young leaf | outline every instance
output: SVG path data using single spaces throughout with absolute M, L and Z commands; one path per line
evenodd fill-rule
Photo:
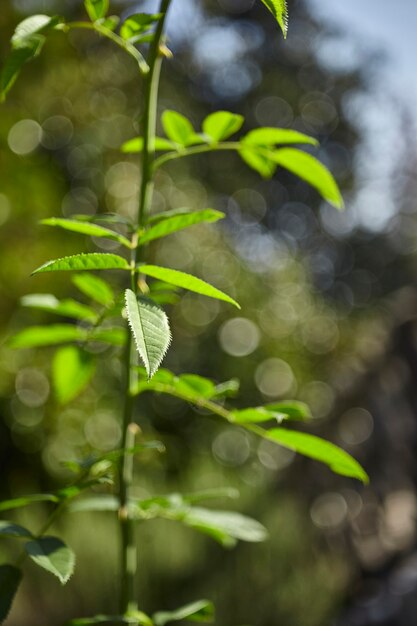
M 192 275 L 180 271 L 152 265 L 141 265 L 139 269 L 141 273 L 163 281 L 176 286 L 196 293 L 227 302 L 240 309 L 240 305 L 228 295 L 202 280 Z
M 63 585 L 67 583 L 73 573 L 75 565 L 75 556 L 72 550 L 61 540 L 55 537 L 47 536 L 29 542 L 25 544 L 25 549 L 30 558 L 38 565 L 58 578 Z
M 21 301 L 22 306 L 53 313 L 67 317 L 76 319 L 89 321 L 94 323 L 97 318 L 97 313 L 92 309 L 72 299 L 68 299 L 60 301 L 53 294 L 30 294 L 22 298 Z
M 0 510 L 1 512 L 25 507 L 34 504 L 41 502 L 51 502 L 55 503 L 59 502 L 59 498 L 55 495 L 51 494 L 35 494 L 33 495 L 20 497 L 0 502 Z
M 155 374 L 161 363 L 167 351 L 171 341 L 171 336 L 168 319 L 164 311 L 151 301 L 144 298 L 137 298 L 133 291 L 128 289 L 125 293 L 126 307 L 130 327 L 132 331 L 139 354 L 145 366 L 149 380 Z
M 210 601 L 204 600 L 200 600 L 189 604 L 173 611 L 161 611 L 154 614 L 153 613 L 152 620 L 156 626 L 164 626 L 171 622 L 185 620 L 197 622 L 211 622 L 214 618 L 214 605 Z
M 264 4 L 275 17 L 282 31 L 285 39 L 288 31 L 288 15 L 287 4 L 286 0 L 261 0 Z
M 268 179 L 272 177 L 276 170 L 277 166 L 274 161 L 259 150 L 257 146 L 250 147 L 249 144 L 242 142 L 239 154 L 244 162 L 252 169 L 258 172 L 263 178 Z
M 42 49 L 45 39 L 43 36 L 33 36 L 32 38 L 28 38 L 17 48 L 12 51 L 6 60 L 1 72 L 0 81 L 0 101 L 4 101 L 5 97 L 15 82 L 23 66 L 28 62 L 38 56 Z
M 242 410 L 238 410 L 232 411 L 233 421 L 239 424 L 256 423 L 260 423 L 269 421 L 276 420 L 280 423 L 286 419 L 286 415 L 280 412 L 267 410 L 265 407 L 257 407 L 255 408 L 247 408 Z
M 138 13 L 140 14 L 135 14 L 128 17 L 121 27 L 120 34 L 124 40 L 128 40 L 134 43 L 141 35 L 149 30 L 160 18 L 162 14 L 152 14 Z
M 12 565 L 4 564 L 0 566 L 0 623 L 2 623 L 8 616 L 15 596 L 23 576 L 21 570 Z
M 76 346 L 67 346 L 58 350 L 55 355 L 52 364 L 52 373 L 53 385 L 58 402 L 63 405 L 70 402 L 80 394 L 89 382 L 95 371 L 96 364 L 93 355 Z
M 209 535 L 226 547 L 234 545 L 236 540 L 240 540 L 250 542 L 259 542 L 264 541 L 267 537 L 267 531 L 260 523 L 248 517 L 235 512 L 218 511 L 197 507 L 191 507 L 186 511 L 181 513 L 178 519 L 188 526 Z
M 102 305 L 109 308 L 113 306 L 115 298 L 113 290 L 108 283 L 101 278 L 92 274 L 87 273 L 85 274 L 77 274 L 72 277 L 72 282 L 83 294 Z
M 290 148 L 287 148 L 274 151 L 272 157 L 275 163 L 286 169 L 307 182 L 316 189 L 325 200 L 334 206 L 339 209 L 343 209 L 344 205 L 342 197 L 338 187 L 332 175 L 325 166 L 312 156 L 304 152 Z
M 50 218 L 41 220 L 40 224 L 61 228 L 65 230 L 87 235 L 93 237 L 110 239 L 118 242 L 128 248 L 131 248 L 131 243 L 127 238 L 120 234 L 111 230 L 98 225 L 87 222 L 68 219 L 56 218 Z
M 87 330 L 69 324 L 65 325 L 56 325 L 42 326 L 35 326 L 24 329 L 15 335 L 9 340 L 8 345 L 12 348 L 19 349 L 41 347 L 54 345 L 76 341 L 84 341 L 87 337 Z
M 144 141 L 143 137 L 138 137 L 128 141 L 123 144 L 121 148 L 122 152 L 127 153 L 139 153 L 143 151 Z M 177 150 L 177 145 L 174 143 L 164 138 L 155 137 L 153 143 L 153 147 L 151 144 L 151 148 L 156 151 L 170 151 Z
M 286 400 L 272 403 L 265 405 L 265 409 L 271 411 L 275 411 L 280 413 L 285 414 L 286 419 L 291 420 L 298 420 L 303 421 L 311 419 L 312 415 L 310 409 L 306 403 L 300 401 L 294 400 Z
M 175 143 L 181 146 L 186 147 L 193 144 L 196 140 L 196 134 L 190 121 L 183 115 L 174 111 L 166 110 L 162 115 L 162 123 L 166 136 Z
M 109 7 L 109 0 L 84 0 L 84 4 L 87 12 L 92 22 L 105 17 L 108 11 Z
M 242 127 L 244 120 L 243 116 L 224 111 L 218 111 L 209 115 L 203 122 L 203 131 L 210 141 L 216 143 L 226 139 L 237 132 Z
M 32 534 L 25 528 L 17 524 L 5 521 L 0 521 L 0 536 L 4 537 L 13 538 L 32 538 Z
M 199 223 L 213 223 L 225 217 L 224 213 L 211 209 L 207 209 L 205 210 L 185 213 L 175 216 L 165 218 L 167 219 L 162 219 L 156 224 L 147 229 L 139 238 L 139 244 L 142 245 L 156 239 L 161 238 L 178 231 Z
M 107 253 L 88 253 L 69 256 L 54 260 L 49 261 L 34 271 L 32 274 L 54 271 L 82 271 L 95 270 L 116 269 L 129 270 L 130 266 L 126 260 L 118 255 Z
M 247 145 L 254 145 L 268 147 L 272 147 L 281 144 L 309 144 L 314 146 L 318 146 L 318 141 L 312 137 L 290 129 L 270 127 L 262 127 L 250 131 L 241 141 L 242 144 Z
M 22 21 L 16 28 L 11 40 L 12 46 L 14 48 L 20 48 L 21 45 L 26 43 L 27 40 L 32 38 L 34 35 L 38 35 L 47 31 L 55 27 L 58 23 L 62 21 L 62 18 L 55 16 L 51 17 L 46 15 L 38 14 L 29 17 Z
M 296 431 L 292 431 L 281 428 L 275 428 L 264 433 L 266 438 L 294 451 L 323 463 L 329 466 L 331 470 L 338 474 L 357 479 L 365 483 L 369 482 L 368 476 L 359 463 L 345 451 L 333 444 L 316 436 Z

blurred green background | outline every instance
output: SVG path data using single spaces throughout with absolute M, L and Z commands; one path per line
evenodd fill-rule
M 348 209 L 342 215 L 321 201 L 311 188 L 283 171 L 265 183 L 231 154 L 206 155 L 170 164 L 158 176 L 153 209 L 215 207 L 228 215 L 220 225 L 195 227 L 151 246 L 151 260 L 199 275 L 239 299 L 243 309 L 238 315 L 226 305 L 190 294 L 168 307 L 174 339 L 164 365 L 177 373 L 194 372 L 221 381 L 236 377 L 242 381 L 237 403 L 245 406 L 292 396 L 308 402 L 316 418 L 308 430 L 331 439 L 358 458 L 372 478 L 368 488 L 331 474 L 326 468 L 229 427 L 173 398 L 145 395 L 136 408 L 137 419 L 146 435 L 165 441 L 166 455 L 151 453 L 136 460 L 136 496 L 232 485 L 242 494 L 237 502 L 218 501 L 218 507 L 236 508 L 263 521 L 271 536 L 266 544 L 241 544 L 230 552 L 174 523 L 159 521 L 139 526 L 141 605 L 145 611 L 173 608 L 201 596 L 217 603 L 219 625 L 298 626 L 410 626 L 417 604 L 416 514 L 416 296 L 415 151 L 408 140 L 412 126 L 406 104 L 388 94 L 381 106 L 374 79 L 384 73 L 385 55 L 361 44 L 353 35 L 317 22 L 304 1 L 290 2 L 291 28 L 286 43 L 262 5 L 251 0 L 177 0 L 170 17 L 167 42 L 175 57 L 163 69 L 160 108 L 179 110 L 198 126 L 207 114 L 219 108 L 244 114 L 246 130 L 257 125 L 292 127 L 320 139 L 319 158 L 331 168 L 343 191 Z M 50 35 L 43 55 L 26 68 L 0 113 L 0 276 L 2 292 L 0 366 L 0 456 L 2 497 L 55 489 L 71 480 L 63 462 L 117 447 L 120 434 L 120 354 L 115 348 L 102 352 L 92 385 L 74 402 L 60 407 L 49 377 L 54 349 L 13 351 L 4 344 L 8 336 L 25 325 L 54 323 L 54 317 L 18 307 L 20 297 L 30 292 L 80 297 L 67 275 L 29 277 L 34 268 L 51 258 L 88 250 L 117 250 L 117 246 L 41 227 L 40 218 L 114 212 L 134 216 L 140 179 L 139 159 L 119 153 L 120 144 L 138 134 L 141 92 L 134 65 L 116 49 L 86 32 Z M 118 529 L 111 514 L 74 513 L 55 525 L 77 553 L 77 573 L 65 589 L 27 564 L 27 574 L 7 626 L 56 626 L 71 617 L 115 611 L 118 591 Z M 72 19 L 85 19 L 80 2 L 55 0 L 3 0 L 0 18 L 0 59 L 4 60 L 15 24 L 32 12 L 58 13 Z M 35 529 L 47 515 L 47 507 L 35 506 L 13 517 Z M 114 13 L 155 10 L 156 2 L 113 2 Z M 0 544 L 1 560 L 13 557 L 13 545 Z

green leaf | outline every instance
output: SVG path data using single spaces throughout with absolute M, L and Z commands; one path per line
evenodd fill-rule
M 108 11 L 109 7 L 109 0 L 84 0 L 85 8 L 92 22 L 105 17 Z
M 240 424 L 253 423 L 260 423 L 269 421 L 276 420 L 280 423 L 285 420 L 287 416 L 284 413 L 276 411 L 268 410 L 264 407 L 257 407 L 255 408 L 248 408 L 241 410 L 235 410 L 231 412 L 233 416 L 233 421 Z
M 202 280 L 192 275 L 180 271 L 152 265 L 141 265 L 139 268 L 141 273 L 176 286 L 196 293 L 227 302 L 240 309 L 240 305 L 228 295 Z
M 54 271 L 78 271 L 114 269 L 130 270 L 130 266 L 126 260 L 118 255 L 107 253 L 88 253 L 64 257 L 59 259 L 49 261 L 34 271 L 32 274 Z
M 0 521 L 0 536 L 4 537 L 13 538 L 32 538 L 31 532 L 25 528 L 17 524 L 12 523 L 7 521 Z
M 77 274 L 72 277 L 72 282 L 83 294 L 102 305 L 109 308 L 113 306 L 115 297 L 112 289 L 108 283 L 101 278 L 92 274 L 86 274 Z
M 224 140 L 239 131 L 243 124 L 244 120 L 243 116 L 224 111 L 218 111 L 209 115 L 203 122 L 202 128 L 204 133 L 210 141 L 216 143 Z
M 214 607 L 213 603 L 207 600 L 199 600 L 182 607 L 173 611 L 162 611 L 155 613 L 152 617 L 155 626 L 164 626 L 169 623 L 175 621 L 180 621 L 185 620 L 197 622 L 211 622 L 214 618 Z
M 122 152 L 127 153 L 139 153 L 143 151 L 144 143 L 143 137 L 138 137 L 128 141 L 123 144 L 121 148 Z M 155 137 L 153 143 L 150 147 L 156 151 L 170 151 L 177 150 L 177 145 L 174 143 L 164 138 Z
M 250 131 L 241 141 L 242 144 L 247 145 L 255 145 L 259 146 L 272 147 L 279 144 L 309 144 L 315 146 L 317 146 L 319 142 L 314 138 L 294 130 L 271 127 L 262 127 Z
M 91 341 L 107 343 L 111 345 L 118 346 L 124 346 L 126 341 L 126 329 L 119 327 L 101 327 L 103 328 L 98 328 L 89 333 L 86 339 Z
M 52 373 L 53 385 L 58 402 L 63 405 L 70 402 L 79 395 L 88 384 L 92 377 L 95 371 L 96 363 L 94 357 L 89 353 L 76 346 L 66 346 L 57 351 L 52 362 Z
M 45 39 L 43 36 L 33 36 L 32 38 L 28 38 L 17 48 L 12 51 L 6 60 L 1 72 L 0 81 L 0 101 L 4 101 L 5 97 L 12 87 L 16 80 L 24 64 L 25 64 L 38 56 L 42 49 Z
M 97 318 L 97 313 L 92 309 L 72 299 L 58 300 L 54 295 L 48 294 L 30 294 L 22 298 L 20 302 L 25 307 L 50 312 L 67 317 L 94 322 Z
M 120 17 L 116 16 L 113 15 L 106 18 L 101 18 L 98 22 L 100 26 L 114 32 L 119 24 L 120 22 Z
M 139 238 L 139 244 L 142 245 L 156 239 L 164 237 L 168 235 L 196 224 L 205 223 L 212 223 L 224 218 L 226 216 L 222 212 L 211 209 L 207 209 L 205 210 L 185 213 L 175 216 L 165 218 L 167 219 L 162 219 L 156 224 L 147 229 Z
M 171 110 L 166 110 L 162 115 L 162 124 L 167 137 L 178 145 L 185 147 L 193 144 L 196 135 L 193 127 L 190 121 L 186 117 L 179 113 Z
M 20 497 L 0 502 L 0 510 L 1 512 L 25 507 L 34 504 L 42 502 L 51 502 L 55 503 L 59 502 L 59 498 L 55 495 L 51 494 L 35 494 L 33 495 Z
M 242 142 L 242 146 L 239 152 L 239 154 L 244 162 L 252 169 L 258 172 L 263 178 L 268 179 L 274 175 L 277 166 L 274 161 L 265 154 L 257 149 L 257 146 L 247 148 L 248 144 Z
M 12 37 L 11 42 L 13 48 L 19 48 L 27 42 L 27 40 L 31 40 L 34 35 L 38 35 L 46 32 L 62 21 L 62 18 L 58 16 L 50 16 L 41 14 L 37 14 L 27 18 L 18 24 Z
M 265 437 L 270 440 L 296 452 L 321 462 L 329 466 L 331 470 L 338 474 L 357 479 L 365 483 L 369 482 L 367 474 L 358 462 L 346 452 L 332 443 L 312 435 L 300 432 L 287 430 L 282 428 L 276 428 L 265 432 Z
M 306 403 L 300 401 L 294 400 L 285 400 L 281 401 L 272 403 L 265 405 L 265 409 L 271 411 L 275 411 L 285 415 L 286 419 L 291 420 L 298 420 L 302 421 L 311 419 L 312 415 L 310 409 Z
M 112 616 L 104 615 L 99 615 L 89 618 L 82 618 L 71 620 L 67 626 L 87 626 L 101 624 L 109 624 L 113 626 L 116 624 L 130 624 L 134 626 L 153 626 L 153 623 L 147 615 L 139 611 L 134 611 L 124 615 L 116 615 Z
M 2 623 L 8 616 L 15 596 L 23 576 L 22 572 L 14 566 L 6 564 L 0 565 L 0 623 Z
M 30 558 L 38 565 L 42 568 L 56 576 L 60 580 L 61 584 L 66 584 L 72 575 L 75 567 L 75 556 L 72 550 L 61 540 L 55 537 L 50 536 L 43 537 L 25 544 L 25 549 Z
M 144 33 L 148 31 L 160 18 L 162 14 L 152 14 L 138 13 L 140 14 L 135 14 L 128 17 L 121 27 L 120 34 L 124 40 L 128 40 L 134 43 Z
M 209 535 L 224 546 L 231 546 L 235 544 L 235 540 L 240 540 L 250 542 L 259 542 L 264 541 L 267 537 L 267 531 L 260 523 L 253 519 L 235 512 L 218 511 L 197 507 L 191 507 L 186 511 L 180 513 L 178 519 L 188 526 L 205 534 Z
M 339 209 L 343 209 L 344 205 L 342 197 L 338 187 L 332 175 L 326 167 L 315 158 L 309 154 L 295 149 L 287 148 L 273 152 L 271 157 L 276 164 L 286 169 L 307 182 L 316 189 L 325 200 L 334 206 Z
M 76 341 L 84 341 L 87 337 L 87 330 L 69 324 L 65 325 L 56 325 L 42 326 L 34 326 L 25 329 L 13 336 L 9 341 L 9 347 L 17 349 L 41 347 Z
M 133 334 L 138 352 L 145 366 L 149 380 L 155 374 L 161 363 L 167 351 L 171 341 L 171 336 L 168 319 L 164 311 L 158 306 L 150 300 L 143 298 L 137 298 L 133 291 L 128 289 L 125 293 L 126 307 L 129 324 Z
M 261 0 L 263 3 L 275 17 L 282 31 L 285 39 L 288 31 L 288 15 L 287 4 L 286 0 Z
M 104 495 L 98 496 L 94 496 L 75 501 L 70 505 L 69 510 L 71 513 L 88 512 L 107 512 L 118 511 L 120 504 L 116 496 Z
M 41 224 L 59 228 L 93 237 L 110 239 L 118 242 L 128 248 L 131 248 L 131 243 L 127 238 L 120 234 L 111 230 L 98 225 L 87 222 L 68 219 L 54 218 L 50 218 L 41 220 Z

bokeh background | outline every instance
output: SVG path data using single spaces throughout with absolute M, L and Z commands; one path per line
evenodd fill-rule
M 322 202 L 311 188 L 281 170 L 272 181 L 262 181 L 234 156 L 219 154 L 169 164 L 159 176 L 153 209 L 217 207 L 228 215 L 220 225 L 190 229 L 151 247 L 153 261 L 196 273 L 239 299 L 243 309 L 239 315 L 219 303 L 188 294 L 168 308 L 175 338 L 165 364 L 177 373 L 194 372 L 219 380 L 241 379 L 241 406 L 292 396 L 310 403 L 315 418 L 308 431 L 330 438 L 357 457 L 371 476 L 368 487 L 331 474 L 326 468 L 259 441 L 167 397 L 146 397 L 136 411 L 144 432 L 165 441 L 167 454 L 141 457 L 137 463 L 136 496 L 232 485 L 242 494 L 237 502 L 218 501 L 219 508 L 234 507 L 264 522 L 271 538 L 263 545 L 247 544 L 226 552 L 209 540 L 170 522 L 150 522 L 138 528 L 141 603 L 145 611 L 175 607 L 200 596 L 216 602 L 219 625 L 296 626 L 411 626 L 417 610 L 416 482 L 417 478 L 416 224 L 415 39 L 416 7 L 404 0 L 394 13 L 390 2 L 376 0 L 336 3 L 332 0 L 290 0 L 290 32 L 285 43 L 262 3 L 251 0 L 175 0 L 169 22 L 169 45 L 175 57 L 164 67 L 160 106 L 183 112 L 198 126 L 208 113 L 220 108 L 245 114 L 247 130 L 257 125 L 289 127 L 314 135 L 322 142 L 317 156 L 332 169 L 343 191 L 347 207 L 341 214 Z M 138 159 L 120 154 L 119 145 L 138 133 L 141 89 L 132 64 L 110 45 L 87 33 L 51 34 L 43 55 L 27 68 L 0 113 L 0 266 L 1 294 L 0 460 L 2 497 L 60 488 L 70 479 L 64 462 L 116 447 L 120 434 L 120 367 L 116 348 L 101 354 L 92 386 L 64 408 L 58 404 L 49 378 L 54 349 L 15 352 L 4 344 L 8 336 L 28 323 L 54 323 L 53 317 L 19 308 L 19 299 L 29 291 L 79 297 L 67 276 L 30 278 L 31 271 L 49 258 L 100 248 L 80 236 L 49 231 L 37 223 L 44 217 L 117 211 L 128 216 L 135 212 L 140 174 Z M 76 513 L 57 523 L 55 529 L 77 550 L 78 566 L 73 580 L 65 589 L 27 564 L 27 575 L 7 626 L 57 626 L 70 617 L 114 611 L 117 603 L 117 527 L 111 514 Z M 3 0 L 0 16 L 0 59 L 4 60 L 15 24 L 32 12 L 60 13 L 71 19 L 84 18 L 81 2 L 70 0 Z M 48 513 L 45 506 L 22 511 L 13 518 L 36 529 Z M 156 9 L 156 2 L 112 1 L 115 14 Z M 1 560 L 13 557 L 13 546 L 2 541 Z

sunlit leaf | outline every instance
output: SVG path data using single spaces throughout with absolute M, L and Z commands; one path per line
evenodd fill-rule
M 344 205 L 340 191 L 332 175 L 326 167 L 315 158 L 309 154 L 292 148 L 285 148 L 273 152 L 273 159 L 276 164 L 286 169 L 307 182 L 316 189 L 325 200 L 337 208 L 342 209 Z
M 162 124 L 167 137 L 178 145 L 185 147 L 192 145 L 195 143 L 203 143 L 203 139 L 201 139 L 197 136 L 191 123 L 186 117 L 176 111 L 165 110 L 162 116 Z
M 75 326 L 69 324 L 65 325 L 60 325 L 41 326 L 35 326 L 26 328 L 15 335 L 9 340 L 9 346 L 16 349 L 40 347 L 85 340 L 87 336 L 85 329 Z
M 59 218 L 50 218 L 41 220 L 41 224 L 60 228 L 77 233 L 99 238 L 105 238 L 116 241 L 121 244 L 129 248 L 131 247 L 131 243 L 127 238 L 120 234 L 111 230 L 98 225 L 83 221 Z
M 9 613 L 19 586 L 23 576 L 21 570 L 14 566 L 6 564 L 0 565 L 0 624 L 7 618 Z
M 164 311 L 158 306 L 150 300 L 136 296 L 132 290 L 126 290 L 125 294 L 126 302 L 126 308 L 130 327 L 132 331 L 139 354 L 144 364 L 149 378 L 153 376 L 159 367 L 167 351 L 171 341 L 171 334 L 168 319 Z
M 168 235 L 196 224 L 205 223 L 213 223 L 225 217 L 224 213 L 211 209 L 207 209 L 205 210 L 185 213 L 175 216 L 165 218 L 167 219 L 162 219 L 156 224 L 147 229 L 139 238 L 139 244 L 142 245 L 156 239 L 164 237 Z
M 287 448 L 328 465 L 332 471 L 341 475 L 357 479 L 365 483 L 369 480 L 367 474 L 358 462 L 346 452 L 332 443 L 310 434 L 294 431 L 287 430 L 282 428 L 277 428 L 265 432 L 265 437 Z
M 138 13 L 129 16 L 121 26 L 120 33 L 123 39 L 135 42 L 141 35 L 149 30 L 160 18 L 162 14 L 153 14 Z
M 72 550 L 61 540 L 55 537 L 43 537 L 25 544 L 25 549 L 30 558 L 39 566 L 54 575 L 60 580 L 61 584 L 66 584 L 72 575 L 75 567 L 75 556 Z
M 11 40 L 12 46 L 14 48 L 18 48 L 29 39 L 38 34 L 44 33 L 54 27 L 63 20 L 62 18 L 57 16 L 50 16 L 41 14 L 37 14 L 29 17 L 20 22 L 17 26 Z
M 285 414 L 287 420 L 298 420 L 302 421 L 311 419 L 312 415 L 309 407 L 306 403 L 296 400 L 286 400 L 267 404 L 265 408 L 270 411 L 274 411 Z
M 186 620 L 196 622 L 211 622 L 214 618 L 214 607 L 213 603 L 207 600 L 199 600 L 182 607 L 173 611 L 160 611 L 151 616 L 155 626 L 164 626 L 170 622 Z
M 53 294 L 30 294 L 22 298 L 21 301 L 22 306 L 53 313 L 67 317 L 94 322 L 97 318 L 97 313 L 92 309 L 72 299 L 58 300 Z
M 94 356 L 77 346 L 65 346 L 56 352 L 52 364 L 52 377 L 55 394 L 60 404 L 66 404 L 76 398 L 87 385 L 91 379 L 95 371 L 96 362 Z
M 54 271 L 95 270 L 116 269 L 129 270 L 130 266 L 127 261 L 118 255 L 107 253 L 88 253 L 64 257 L 59 259 L 49 261 L 34 271 L 33 274 Z
M 51 494 L 32 494 L 34 495 L 24 496 L 8 500 L 0 501 L 0 511 L 6 511 L 25 507 L 30 505 L 35 504 L 42 502 L 51 502 L 55 503 L 59 502 L 59 498 L 55 495 Z
M 32 533 L 25 528 L 17 524 L 11 522 L 5 521 L 0 521 L 0 537 L 17 538 L 32 538 Z
M 107 343 L 111 345 L 118 346 L 124 346 L 126 339 L 126 332 L 125 328 L 119 327 L 102 327 L 93 330 L 89 332 L 86 338 L 91 341 Z
M 282 31 L 285 39 L 288 31 L 288 15 L 287 4 L 286 0 L 261 0 L 264 4 L 275 17 Z
M 152 265 L 141 265 L 139 269 L 141 273 L 176 286 L 196 293 L 227 302 L 240 309 L 240 305 L 228 295 L 202 280 L 192 275 L 180 271 Z
M 277 166 L 273 160 L 257 149 L 257 145 L 249 148 L 247 144 L 243 143 L 239 153 L 243 161 L 252 169 L 258 172 L 263 178 L 268 179 L 272 177 L 276 170 Z
M 253 408 L 248 408 L 241 410 L 236 410 L 232 411 L 233 419 L 236 423 L 242 424 L 249 423 L 260 423 L 275 420 L 280 423 L 286 419 L 286 415 L 284 413 L 276 411 L 268 410 L 264 407 L 257 407 Z
M 241 140 L 242 144 L 249 145 L 265 146 L 268 147 L 275 146 L 281 144 L 308 144 L 316 146 L 318 145 L 318 141 L 312 137 L 291 129 L 268 127 L 263 127 L 252 130 Z
M 84 0 L 84 4 L 87 12 L 90 18 L 93 22 L 101 18 L 105 17 L 108 11 L 109 7 L 109 0 Z
M 125 142 L 122 146 L 121 150 L 125 153 L 139 153 L 143 151 L 144 143 L 143 137 L 138 137 Z M 150 148 L 156 151 L 171 151 L 177 149 L 177 145 L 167 139 L 159 137 L 155 137 L 152 144 L 151 144 Z
M 102 305 L 106 307 L 113 307 L 115 297 L 113 291 L 109 284 L 101 278 L 93 274 L 86 273 L 84 274 L 77 274 L 72 277 L 72 281 L 75 285 L 83 294 Z
M 209 115 L 203 122 L 203 132 L 211 142 L 217 143 L 226 139 L 237 132 L 242 127 L 244 120 L 243 116 L 225 111 L 218 111 Z

